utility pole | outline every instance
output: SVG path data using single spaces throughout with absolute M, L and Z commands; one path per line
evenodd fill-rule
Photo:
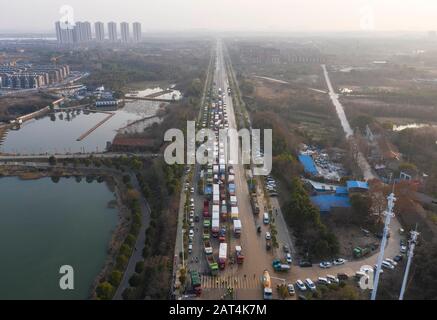
M 399 300 L 403 300 L 405 291 L 408 280 L 409 272 L 412 260 L 413 259 L 415 246 L 417 242 L 417 236 L 418 238 L 419 234 L 417 231 L 417 224 L 416 226 L 416 230 L 412 231 L 411 232 L 411 238 L 409 242 L 408 260 L 407 263 L 403 281 L 399 298 Z
M 376 296 L 379 282 L 379 278 L 381 270 L 382 262 L 384 258 L 385 247 L 387 242 L 387 236 L 389 231 L 389 227 L 391 219 L 394 215 L 393 210 L 396 199 L 394 193 L 394 185 L 393 187 L 393 191 L 388 197 L 388 205 L 387 209 L 384 213 L 385 217 L 385 222 L 383 236 L 382 238 L 380 251 L 377 264 L 377 268 L 371 296 L 371 300 L 376 300 Z

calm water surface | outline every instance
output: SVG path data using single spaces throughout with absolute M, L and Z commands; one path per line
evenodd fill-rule
M 87 183 L 84 178 L 79 184 L 74 178 L 64 178 L 54 184 L 50 178 L 28 181 L 8 177 L 0 179 L 0 251 L 2 255 L 0 266 L 0 299 L 86 299 L 96 276 L 102 271 L 107 255 L 107 249 L 112 233 L 116 227 L 118 219 L 117 209 L 110 209 L 107 204 L 116 198 L 105 183 Z M 71 265 L 75 272 L 74 277 L 75 289 L 71 291 L 64 291 L 59 288 L 59 268 L 63 265 Z

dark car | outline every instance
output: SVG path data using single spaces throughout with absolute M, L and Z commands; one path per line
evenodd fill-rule
M 310 261 L 305 260 L 302 260 L 299 262 L 299 266 L 302 268 L 307 268 L 312 267 L 312 262 Z
M 338 272 L 337 277 L 340 281 L 344 281 L 348 280 L 349 276 L 347 274 L 343 273 L 339 273 Z
M 304 295 L 300 295 L 298 296 L 299 300 L 308 300 Z
M 199 216 L 197 215 L 196 215 L 194 220 L 196 221 L 194 222 L 199 222 L 200 220 Z
M 392 259 L 396 262 L 401 262 L 403 260 L 403 256 L 401 255 L 397 255 Z

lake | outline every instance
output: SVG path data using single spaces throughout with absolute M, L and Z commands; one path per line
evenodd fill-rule
M 38 119 L 34 119 L 24 123 L 19 130 L 9 130 L 0 141 L 0 153 L 29 154 L 40 154 L 51 153 L 59 154 L 84 152 L 102 152 L 106 150 L 107 142 L 111 142 L 120 129 L 131 132 L 139 129 L 143 129 L 152 123 L 160 120 L 156 118 L 145 120 L 143 124 L 134 122 L 142 119 L 154 116 L 160 108 L 161 102 L 145 101 L 127 101 L 123 108 L 112 111 L 115 115 L 104 123 L 84 139 L 77 142 L 77 138 L 108 116 L 108 114 L 101 112 L 94 113 L 92 112 L 86 113 L 81 110 L 66 112 L 57 112 L 56 114 L 48 115 Z M 129 128 L 132 123 L 133 128 Z
M 0 251 L 2 255 L 0 266 L 0 299 L 88 299 L 91 286 L 103 267 L 107 257 L 107 250 L 112 234 L 118 224 L 118 210 L 109 208 L 108 203 L 116 198 L 105 183 L 87 183 L 84 178 L 79 184 L 74 178 L 63 178 L 56 184 L 49 178 L 27 181 L 12 177 L 0 178 L 0 199 L 2 206 L 0 212 Z M 59 288 L 59 268 L 63 265 L 71 265 L 74 270 L 74 291 L 64 291 Z

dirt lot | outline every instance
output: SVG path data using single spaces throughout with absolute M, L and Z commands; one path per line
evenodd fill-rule
M 358 247 L 364 248 L 373 245 L 379 246 L 380 240 L 375 237 L 372 233 L 366 236 L 360 227 L 355 226 L 351 225 L 339 226 L 334 224 L 329 218 L 323 221 L 326 222 L 329 229 L 333 231 L 337 236 L 340 246 L 339 255 L 344 258 L 349 260 L 353 260 L 353 248 Z

